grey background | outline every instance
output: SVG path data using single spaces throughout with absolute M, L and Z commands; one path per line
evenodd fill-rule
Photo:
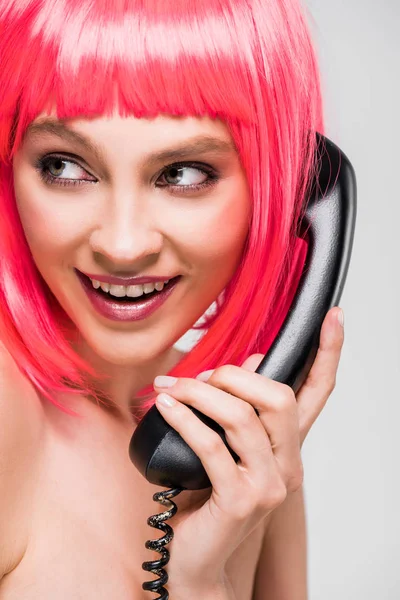
M 310 600 L 400 600 L 400 527 L 399 462 L 400 398 L 398 383 L 400 377 L 399 310 L 399 229 L 400 117 L 400 0 L 308 0 L 311 26 L 319 54 L 326 107 L 327 135 L 341 147 L 353 164 L 358 178 L 358 218 L 353 256 L 346 287 L 340 304 L 344 308 L 346 339 L 335 390 L 304 443 L 303 450 L 308 538 Z M 197 338 L 189 331 L 176 346 L 186 350 Z
M 319 53 L 324 85 L 328 135 L 340 145 L 355 166 L 358 182 L 358 218 L 353 258 L 341 304 L 344 310 L 346 339 L 336 389 L 305 442 L 303 452 L 309 540 L 309 566 L 310 600 L 400 599 L 400 572 L 399 462 L 400 398 L 398 384 L 400 372 L 399 267 L 399 189 L 400 155 L 398 144 L 400 137 L 400 41 L 400 0 L 307 0 L 314 21 L 313 30 Z

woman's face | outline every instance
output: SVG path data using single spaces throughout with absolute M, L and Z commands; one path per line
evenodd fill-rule
M 40 115 L 30 126 L 13 163 L 16 200 L 23 228 L 36 265 L 46 283 L 81 333 L 84 341 L 104 361 L 118 365 L 142 364 L 166 351 L 185 333 L 219 295 L 234 273 L 241 256 L 248 229 L 250 206 L 247 182 L 227 127 L 220 121 L 207 118 L 185 118 L 162 116 L 152 119 L 123 118 L 117 115 L 93 119 L 79 118 L 61 122 L 54 116 Z M 97 311 L 87 295 L 76 270 L 89 274 L 167 278 L 181 276 L 173 291 L 154 312 L 136 320 L 114 320 Z

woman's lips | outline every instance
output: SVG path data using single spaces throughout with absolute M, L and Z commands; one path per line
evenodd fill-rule
M 164 288 L 153 296 L 146 298 L 146 294 L 142 299 L 138 299 L 131 301 L 114 300 L 111 296 L 107 297 L 106 294 L 99 292 L 93 288 L 90 279 L 77 270 L 76 272 L 78 277 L 86 294 L 94 309 L 105 318 L 116 321 L 134 321 L 143 319 L 148 317 L 160 307 L 172 293 L 182 276 L 178 276 L 170 281 Z

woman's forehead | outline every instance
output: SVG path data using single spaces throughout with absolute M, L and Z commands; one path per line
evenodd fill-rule
M 165 115 L 150 119 L 114 115 L 110 117 L 104 115 L 89 119 L 82 116 L 72 119 L 57 119 L 56 115 L 41 113 L 28 127 L 24 137 L 23 147 L 28 148 L 50 141 L 63 141 L 88 151 L 101 162 L 106 163 L 108 154 L 120 154 L 122 147 L 125 153 L 148 167 L 157 167 L 161 163 L 173 162 L 188 159 L 196 155 L 210 155 L 222 159 L 238 159 L 237 149 L 226 125 L 217 119 L 185 117 L 178 118 Z
M 151 118 L 122 115 L 115 113 L 111 115 L 99 115 L 95 117 L 89 117 L 82 115 L 67 119 L 58 119 L 54 110 L 51 114 L 42 112 L 27 127 L 25 137 L 41 137 L 45 135 L 55 135 L 71 141 L 81 141 L 85 136 L 111 140 L 120 138 L 137 142 L 139 139 L 142 144 L 159 145 L 170 142 L 185 143 L 190 144 L 194 150 L 203 151 L 208 149 L 228 153 L 236 149 L 227 125 L 221 119 L 213 119 L 207 116 L 201 117 L 186 116 L 160 115 Z

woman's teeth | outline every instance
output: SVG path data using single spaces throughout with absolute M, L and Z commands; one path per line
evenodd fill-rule
M 112 285 L 95 280 L 90 279 L 94 288 L 96 289 L 101 288 L 104 292 L 108 293 L 113 296 L 120 298 L 125 296 L 135 298 L 139 297 L 145 294 L 148 294 L 154 291 L 154 290 L 161 291 L 166 284 L 167 284 L 169 280 L 164 282 L 148 283 L 141 285 L 142 284 L 128 286 Z

